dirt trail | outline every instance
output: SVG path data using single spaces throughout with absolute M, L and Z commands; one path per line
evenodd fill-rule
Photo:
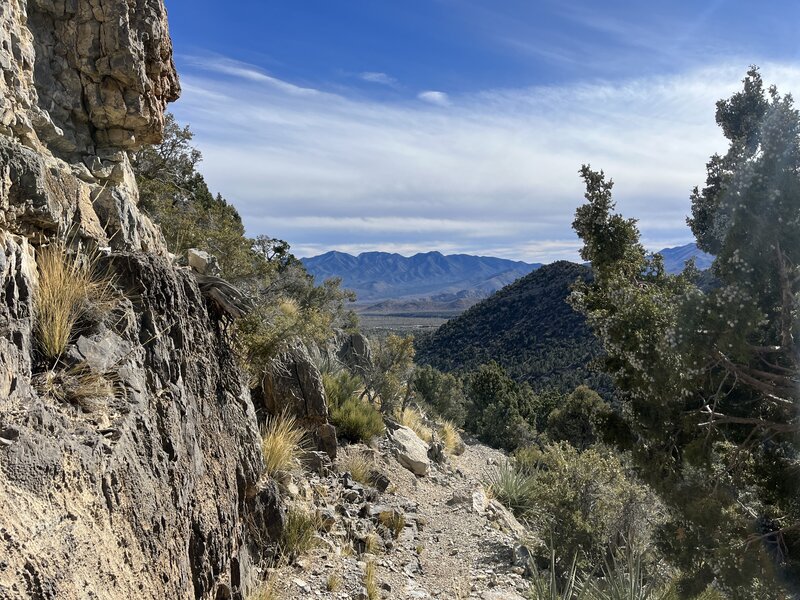
M 395 507 L 405 513 L 406 525 L 397 539 L 388 541 L 372 552 L 348 555 L 347 546 L 336 544 L 335 532 L 319 547 L 293 565 L 279 569 L 273 578 L 278 588 L 278 598 L 366 598 L 363 582 L 366 563 L 371 560 L 376 565 L 376 578 L 381 598 L 403 599 L 422 598 L 502 600 L 521 600 L 527 596 L 528 583 L 522 575 L 522 568 L 514 565 L 515 546 L 524 533 L 519 524 L 498 503 L 486 498 L 481 484 L 496 465 L 506 459 L 502 453 L 473 442 L 467 444 L 465 452 L 459 456 L 450 456 L 444 465 L 431 464 L 430 475 L 419 478 L 400 465 L 392 455 L 388 442 L 384 439 L 375 453 L 378 470 L 388 476 L 391 484 L 371 505 Z M 340 582 L 337 591 L 327 591 L 331 580 Z M 341 503 L 336 506 L 338 512 L 351 512 L 346 504 Z

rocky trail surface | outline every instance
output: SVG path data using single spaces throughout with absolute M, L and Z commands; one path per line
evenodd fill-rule
M 311 476 L 307 492 L 321 513 L 336 516 L 319 537 L 315 549 L 291 564 L 272 570 L 272 590 L 276 598 L 369 598 L 364 582 L 367 563 L 374 563 L 378 598 L 415 598 L 518 600 L 526 597 L 529 584 L 523 575 L 526 553 L 520 546 L 527 536 L 524 527 L 498 502 L 487 497 L 482 484 L 493 469 L 505 458 L 503 454 L 473 441 L 468 442 L 461 456 L 448 456 L 441 464 L 431 461 L 427 476 L 417 476 L 401 465 L 389 439 L 385 437 L 372 448 L 351 445 L 342 451 L 336 465 L 339 472 L 323 477 Z M 348 453 L 367 453 L 374 461 L 374 469 L 388 479 L 388 487 L 383 493 L 353 483 L 344 469 Z M 403 515 L 404 525 L 397 538 L 381 524 L 382 516 L 395 513 Z

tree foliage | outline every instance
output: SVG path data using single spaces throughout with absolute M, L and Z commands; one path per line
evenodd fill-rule
M 800 578 L 800 496 L 797 476 L 800 390 L 798 386 L 797 305 L 800 281 L 800 119 L 791 98 L 766 89 L 755 67 L 744 80 L 743 90 L 717 104 L 717 122 L 730 143 L 727 154 L 710 158 L 705 188 L 692 192 L 692 218 L 688 221 L 701 248 L 717 255 L 712 268 L 716 285 L 701 289 L 693 283 L 696 274 L 690 265 L 682 275 L 667 276 L 659 256 L 648 257 L 640 242 L 636 223 L 613 212 L 612 181 L 585 165 L 580 172 L 586 184 L 586 203 L 577 210 L 574 227 L 584 242 L 581 256 L 592 263 L 594 282 L 577 287 L 571 300 L 585 315 L 605 347 L 605 366 L 624 399 L 623 412 L 637 440 L 633 453 L 644 474 L 677 509 L 675 519 L 661 529 L 661 545 L 686 574 L 685 588 L 699 590 L 716 577 L 733 598 L 782 597 L 778 588 Z

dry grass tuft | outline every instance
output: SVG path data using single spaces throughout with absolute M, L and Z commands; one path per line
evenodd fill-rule
M 371 474 L 373 470 L 374 462 L 365 452 L 351 451 L 345 455 L 340 464 L 340 470 L 344 472 L 349 472 L 354 480 L 364 485 L 372 485 Z
M 374 554 L 372 555 L 378 554 L 381 550 L 382 546 L 381 542 L 381 538 L 375 533 L 370 533 L 365 536 L 364 541 L 364 549 L 365 553 Z
M 281 554 L 290 561 L 307 552 L 315 545 L 314 537 L 321 528 L 320 517 L 315 513 L 298 508 L 291 508 L 287 511 L 284 529 L 281 536 L 280 549 Z
M 397 539 L 405 527 L 405 516 L 400 512 L 392 510 L 380 514 L 379 521 L 384 527 L 390 531 L 395 539 Z
M 340 576 L 336 573 L 332 573 L 327 577 L 326 584 L 326 588 L 328 592 L 338 592 L 341 588 L 342 584 L 342 580 Z
M 63 354 L 78 323 L 98 312 L 103 312 L 109 309 L 114 299 L 114 292 L 110 278 L 98 273 L 98 254 L 68 254 L 63 244 L 42 247 L 38 253 L 39 284 L 35 298 L 35 329 L 39 348 L 47 359 L 56 359 Z
M 297 422 L 294 416 L 284 412 L 268 418 L 262 430 L 262 449 L 267 473 L 272 477 L 281 472 L 287 472 L 297 469 L 305 438 L 305 431 Z
M 251 594 L 248 595 L 247 600 L 279 600 L 279 595 L 277 589 L 277 577 L 273 571 L 266 580 L 262 581 Z
M 400 415 L 400 419 L 401 424 L 413 430 L 421 439 L 427 443 L 431 442 L 433 437 L 433 433 L 431 429 L 423 423 L 423 415 L 418 409 L 412 408 L 405 408 Z
M 441 424 L 440 431 L 441 438 L 447 452 L 456 455 L 463 453 L 464 449 L 464 444 L 456 427 L 451 421 L 445 421 Z
M 364 578 L 364 584 L 369 600 L 378 600 L 380 597 L 377 581 L 376 572 L 376 566 L 374 561 L 370 561 L 366 563 Z
M 60 401 L 75 404 L 87 412 L 92 412 L 102 407 L 102 401 L 118 397 L 119 389 L 111 378 L 103 374 L 95 372 L 85 363 L 80 363 L 67 369 L 61 370 L 51 370 L 37 376 L 33 383 L 41 394 Z

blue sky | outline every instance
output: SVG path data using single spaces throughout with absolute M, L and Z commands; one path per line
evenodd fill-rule
M 593 2 L 497 0 L 281 0 L 220 3 L 203 0 L 166 0 L 183 97 L 171 108 L 181 122 L 190 123 L 205 159 L 201 168 L 210 184 L 239 208 L 250 236 L 262 233 L 286 239 L 301 257 L 335 249 L 356 253 L 367 250 L 468 252 L 535 261 L 575 257 L 579 244 L 569 225 L 583 194 L 576 170 L 586 161 L 615 178 L 618 205 L 625 215 L 639 217 L 645 243 L 654 249 L 691 241 L 685 223 L 691 186 L 702 183 L 707 156 L 726 147 L 714 124 L 714 101 L 735 91 L 749 63 L 761 64 L 766 79 L 785 91 L 800 90 L 800 4 L 776 1 L 759 7 L 753 2 Z

